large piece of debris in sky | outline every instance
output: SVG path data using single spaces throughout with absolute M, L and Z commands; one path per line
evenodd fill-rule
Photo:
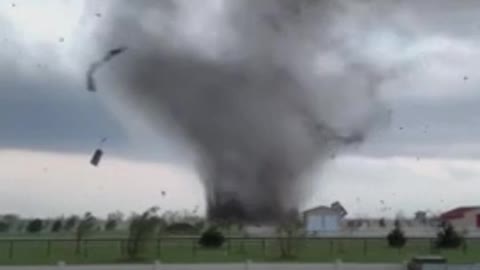
M 96 149 L 96 150 L 93 155 L 90 162 L 93 166 L 98 166 L 100 162 L 103 155 L 103 151 L 100 149 Z
M 97 89 L 94 76 L 95 72 L 102 66 L 111 60 L 116 56 L 124 52 L 127 48 L 125 47 L 121 47 L 111 50 L 100 60 L 91 64 L 87 72 L 87 87 L 88 91 L 95 92 Z

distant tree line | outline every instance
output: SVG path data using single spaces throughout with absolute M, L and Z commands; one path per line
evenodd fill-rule
M 457 231 L 455 229 L 452 224 L 446 223 L 442 223 L 439 227 L 439 231 L 435 240 L 433 248 L 442 249 L 454 249 L 462 247 L 466 247 L 465 245 L 466 243 L 463 235 Z M 387 236 L 387 240 L 390 247 L 395 248 L 401 248 L 406 245 L 408 240 L 401 227 L 401 224 L 396 222 L 395 227 Z
M 99 218 L 95 216 L 90 212 L 85 213 L 83 216 L 73 215 L 67 217 L 47 218 L 24 218 L 15 214 L 10 214 L 0 215 L 0 233 L 26 233 L 30 234 L 45 233 L 74 233 L 76 238 L 83 238 L 91 232 L 98 231 L 112 232 L 117 231 L 128 231 L 130 225 L 139 215 L 134 213 L 126 219 L 121 211 L 109 213 L 106 218 Z M 179 212 L 168 211 L 158 216 L 162 224 L 162 231 L 174 234 L 198 234 L 202 229 L 205 223 L 204 219 L 196 215 L 196 211 L 192 212 L 185 211 Z

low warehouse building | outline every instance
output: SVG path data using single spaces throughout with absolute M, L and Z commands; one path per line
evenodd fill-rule
M 440 216 L 440 220 L 449 224 L 453 225 L 456 229 L 461 230 L 465 230 L 470 232 L 479 231 L 480 229 L 480 206 L 470 206 L 468 207 L 459 207 L 451 210 L 444 213 Z
M 346 216 L 347 213 L 340 203 L 336 202 L 329 207 L 327 206 L 321 206 L 310 209 L 303 212 L 304 221 L 305 227 L 306 232 L 310 234 L 333 233 L 340 232 L 341 230 L 342 219 Z

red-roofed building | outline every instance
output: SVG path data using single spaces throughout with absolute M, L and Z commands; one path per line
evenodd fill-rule
M 444 213 L 440 216 L 440 220 L 448 223 L 459 229 L 474 230 L 480 230 L 480 206 L 470 206 L 468 207 L 459 207 L 451 210 Z

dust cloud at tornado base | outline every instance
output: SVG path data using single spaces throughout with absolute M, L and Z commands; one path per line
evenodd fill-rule
M 111 91 L 132 108 L 141 112 L 152 126 L 164 127 L 165 122 L 170 123 L 195 151 L 198 171 L 205 186 L 209 217 L 215 219 L 237 219 L 245 222 L 268 223 L 284 218 L 290 211 L 298 208 L 304 198 L 302 187 L 308 180 L 305 176 L 313 167 L 320 165 L 342 147 L 363 142 L 382 106 L 378 96 L 378 88 L 387 75 L 347 45 L 347 34 L 339 34 L 338 20 L 344 9 L 342 1 L 280 0 L 213 1 L 164 1 L 113 1 L 109 9 L 110 19 L 99 25 L 99 32 L 107 38 L 98 50 L 107 51 L 120 45 L 130 49 L 112 65 L 108 78 L 115 86 Z

